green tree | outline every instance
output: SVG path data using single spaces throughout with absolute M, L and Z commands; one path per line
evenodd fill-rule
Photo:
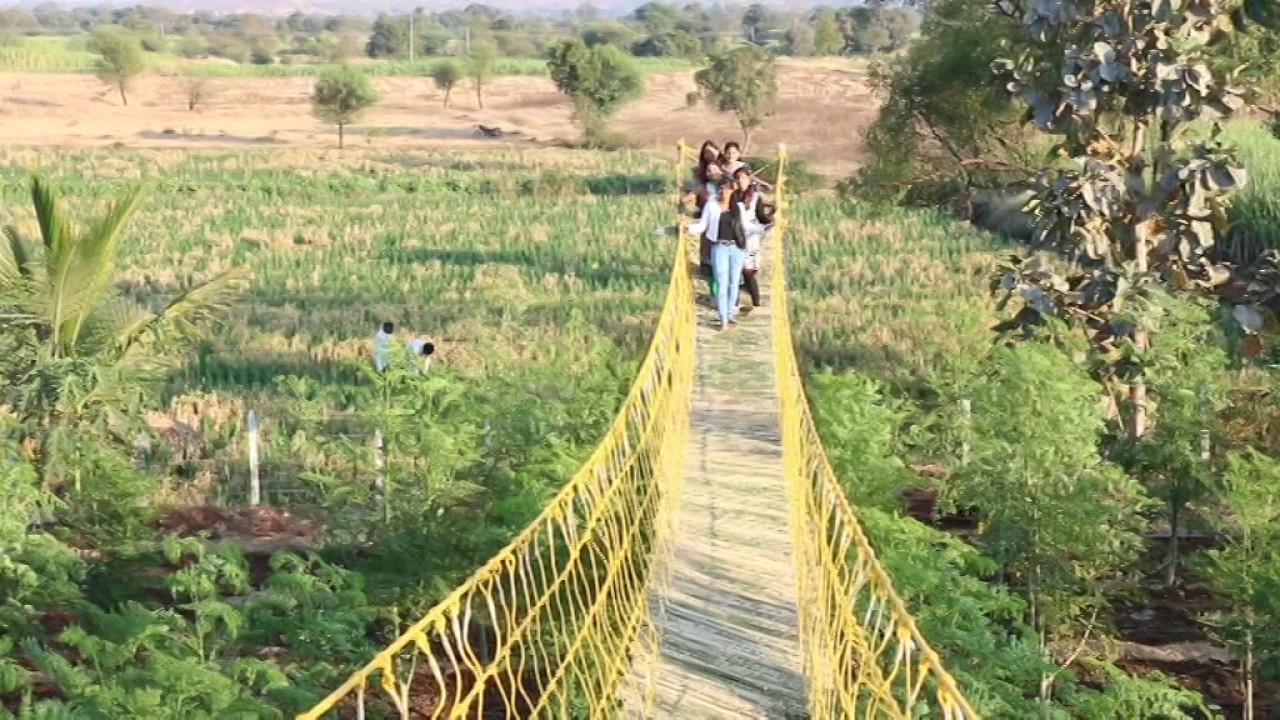
M 478 109 L 483 109 L 483 88 L 492 77 L 497 57 L 497 48 L 487 40 L 474 43 L 471 54 L 466 59 L 466 73 L 471 79 L 475 91 Z
M 317 80 L 312 96 L 313 113 L 320 120 L 337 125 L 339 136 L 339 149 L 344 147 L 344 127 L 357 119 L 361 114 L 377 102 L 378 97 L 366 75 L 357 70 L 347 66 L 340 66 L 325 70 Z
M 1027 208 L 1036 216 L 1032 242 L 1091 262 L 1089 269 L 1069 277 L 1016 261 L 1004 274 L 1005 292 L 1022 294 L 1022 324 L 1040 324 L 1045 316 L 1056 315 L 1087 326 L 1091 335 L 1119 347 L 1098 347 L 1105 366 L 1123 365 L 1126 371 L 1120 379 L 1129 386 L 1129 426 L 1132 439 L 1144 436 L 1150 423 L 1142 357 L 1150 347 L 1148 331 L 1129 309 L 1144 302 L 1149 289 L 1166 282 L 1177 289 L 1209 290 L 1227 281 L 1231 268 L 1210 258 L 1218 230 L 1226 225 L 1231 194 L 1248 182 L 1245 170 L 1219 138 L 1220 123 L 1243 105 L 1243 88 L 1209 68 L 1210 45 L 1226 42 L 1233 28 L 1227 9 L 1214 0 L 1196 0 L 1147 12 L 1139 0 L 1120 2 L 1075 2 L 1072 14 L 1058 14 L 1037 6 L 1024 14 L 1008 4 L 1004 11 L 1019 18 L 1031 45 L 1021 56 L 1003 59 L 995 65 L 1038 128 L 1061 139 L 1056 154 L 1073 162 L 1048 169 L 1035 180 L 1035 196 Z M 1186 132 L 1200 119 L 1212 121 L 1207 137 L 1190 138 Z M 1117 13 L 1134 21 L 1115 24 Z
M 366 45 L 366 54 L 371 58 L 379 58 L 398 57 L 406 52 L 409 41 L 405 25 L 397 19 L 391 17 L 384 12 L 378 16 L 373 25 L 370 37 Z
M 633 62 L 618 48 L 607 45 L 588 47 L 582 40 L 563 40 L 549 48 L 547 60 L 550 75 L 557 88 L 573 100 L 575 120 L 582 125 L 588 143 L 594 143 L 600 140 L 604 122 L 618 111 L 621 106 L 640 97 L 644 89 L 643 78 Z
M 444 108 L 449 108 L 452 91 L 465 75 L 463 67 L 457 62 L 453 60 L 447 60 L 438 64 L 432 68 L 431 75 L 436 87 L 444 92 L 443 104 Z
M 128 224 L 142 200 L 140 191 L 132 191 L 115 200 L 105 214 L 83 230 L 75 228 L 48 183 L 38 176 L 31 181 L 31 197 L 42 241 L 29 242 L 13 227 L 5 228 L 6 243 L 0 250 L 0 314 L 4 315 L 8 332 L 20 340 L 5 368 L 7 376 L 1 403 L 15 410 L 23 440 L 28 446 L 42 479 L 47 481 L 59 455 L 75 449 L 92 426 L 109 430 L 122 424 L 120 414 L 146 383 L 156 380 L 175 350 L 182 350 L 224 311 L 237 293 L 238 271 L 227 271 L 202 284 L 193 285 L 154 313 L 124 299 L 116 290 L 118 251 Z
M 957 506 L 981 509 L 981 546 L 1029 602 L 1029 623 L 1040 637 L 1041 650 L 1047 660 L 1050 641 L 1089 632 L 1106 606 L 1105 584 L 1136 561 L 1142 546 L 1140 510 L 1149 504 L 1137 482 L 1100 457 L 1099 446 L 1106 424 L 1098 399 L 1101 388 L 1053 346 L 1044 342 L 995 349 L 969 390 L 972 406 L 970 459 L 956 470 L 945 486 L 948 501 Z M 1051 702 L 1057 670 L 1042 675 L 1039 696 L 1043 705 Z
M 818 16 L 814 26 L 814 54 L 818 56 L 833 56 L 842 54 L 845 44 L 845 39 L 841 32 L 834 13 L 830 12 L 824 12 Z
M 127 92 L 132 83 L 147 69 L 142 47 L 137 37 L 125 31 L 108 27 L 100 27 L 94 31 L 89 42 L 89 49 L 100 56 L 95 63 L 95 73 L 100 80 L 118 90 L 123 105 L 127 106 Z
M 1244 718 L 1256 718 L 1257 670 L 1280 657 L 1280 564 L 1275 561 L 1280 552 L 1280 462 L 1254 450 L 1229 455 L 1223 497 L 1231 512 L 1229 520 L 1219 523 L 1230 539 L 1226 546 L 1206 551 L 1201 567 L 1218 596 L 1227 602 L 1231 614 L 1210 618 L 1216 632 L 1231 648 L 1239 659 L 1245 694 Z
M 753 131 L 760 127 L 774 113 L 778 90 L 776 63 L 772 55 L 757 46 L 742 46 L 711 55 L 706 66 L 694 74 L 700 96 L 716 110 L 734 114 L 743 132 L 743 151 L 748 153 Z

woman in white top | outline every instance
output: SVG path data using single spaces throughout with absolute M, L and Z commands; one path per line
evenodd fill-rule
M 748 217 L 742 201 L 745 197 L 736 191 L 733 181 L 726 181 L 719 186 L 718 198 L 708 201 L 704 206 L 700 220 L 687 228 L 689 232 L 704 235 L 712 249 L 712 261 L 717 287 L 716 299 L 721 331 L 736 323 L 740 288 L 747 255 L 746 250 L 750 233 L 763 234 L 763 227 L 752 217 Z
M 744 165 L 733 174 L 734 193 L 746 239 L 745 255 L 743 271 L 743 281 L 752 300 L 753 307 L 760 307 L 761 301 L 757 275 L 762 242 L 771 225 L 762 213 L 761 195 L 757 190 L 750 169 Z

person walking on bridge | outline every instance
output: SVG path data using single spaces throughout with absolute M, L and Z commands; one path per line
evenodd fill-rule
M 705 204 L 700 219 L 687 228 L 688 232 L 703 235 L 711 246 L 714 275 L 717 287 L 716 300 L 721 331 L 736 323 L 736 315 L 745 256 L 746 236 L 742 221 L 742 210 L 734 202 L 734 185 L 731 180 L 718 185 L 718 196 Z

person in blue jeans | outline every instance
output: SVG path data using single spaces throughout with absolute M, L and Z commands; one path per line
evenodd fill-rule
M 687 232 L 703 235 L 711 245 L 713 270 L 717 288 L 716 299 L 721 331 L 736 323 L 742 273 L 746 258 L 746 237 L 742 220 L 742 210 L 735 201 L 735 188 L 731 179 L 719 183 L 717 197 L 708 199 L 698 221 L 687 228 Z

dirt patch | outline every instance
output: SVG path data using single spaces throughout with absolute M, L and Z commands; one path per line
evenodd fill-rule
M 202 89 L 204 97 L 195 110 L 188 110 L 188 80 L 154 75 L 140 79 L 124 107 L 115 92 L 90 75 L 20 74 L 0 74 L 0 121 L 9 144 L 63 147 L 183 147 L 202 148 L 331 147 L 336 145 L 336 130 L 311 116 L 309 96 L 313 81 L 308 78 L 220 78 L 207 80 Z M 454 92 L 450 109 L 443 108 L 443 96 L 429 78 L 383 77 L 372 80 L 382 100 L 360 123 L 348 128 L 348 144 L 393 150 L 435 146 L 534 148 L 576 139 L 579 133 L 570 122 L 571 106 L 546 77 L 497 77 L 485 91 L 485 109 L 479 108 L 472 92 Z M 794 156 L 810 161 L 819 172 L 841 177 L 859 166 L 862 131 L 874 117 L 876 106 L 863 72 L 853 63 L 785 63 L 780 68 L 781 93 L 777 114 L 754 138 L 759 151 L 785 142 Z M 615 120 L 613 129 L 641 148 L 669 151 L 681 137 L 694 144 L 709 136 L 722 142 L 742 135 L 733 117 L 687 106 L 686 97 L 694 88 L 691 70 L 649 74 L 645 98 L 627 107 Z M 474 136 L 477 123 L 520 134 L 498 140 Z
M 248 558 L 267 558 L 277 552 L 309 552 L 318 548 L 320 527 L 316 520 L 284 509 L 266 506 L 220 508 L 211 506 L 186 506 L 172 509 L 155 524 L 157 528 L 179 537 L 204 537 L 214 544 L 235 543 Z

